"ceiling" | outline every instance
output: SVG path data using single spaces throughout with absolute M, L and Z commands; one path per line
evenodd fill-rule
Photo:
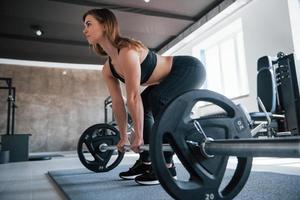
M 109 8 L 115 13 L 119 21 L 122 35 L 134 38 L 142 41 L 145 45 L 154 50 L 158 51 L 185 30 L 196 22 L 203 16 L 223 2 L 223 0 L 151 0 L 148 4 L 141 0 L 0 0 L 0 21 L 1 25 L 0 34 L 0 58 L 58 62 L 96 64 L 103 64 L 106 58 L 96 56 L 89 47 L 82 33 L 83 28 L 82 15 L 88 10 L 92 8 Z M 32 25 L 38 25 L 43 29 L 44 33 L 41 37 L 36 36 L 31 28 Z

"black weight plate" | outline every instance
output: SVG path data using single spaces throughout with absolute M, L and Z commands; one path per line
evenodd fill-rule
M 123 159 L 124 153 L 118 151 L 116 158 L 112 161 L 112 157 L 115 151 L 113 150 L 108 150 L 104 152 L 100 152 L 99 146 L 104 144 L 107 145 L 117 145 L 120 139 L 120 135 L 118 130 L 114 127 L 110 125 L 106 124 L 97 124 L 90 127 L 84 131 L 80 138 L 78 142 L 77 148 L 77 152 L 80 160 L 83 165 L 88 169 L 95 172 L 105 172 L 111 170 L 117 166 L 121 161 Z
M 248 179 L 252 165 L 252 157 L 241 158 L 237 158 L 237 165 L 234 170 L 234 174 L 230 180 L 225 186 L 221 185 L 226 169 L 229 156 L 215 156 L 211 158 L 205 157 L 200 148 L 189 144 L 185 141 L 190 140 L 197 142 L 203 141 L 203 135 L 198 132 L 194 125 L 194 119 L 190 118 L 192 109 L 197 102 L 202 101 L 209 102 L 216 105 L 224 110 L 225 114 L 217 116 L 201 117 L 197 119 L 201 126 L 207 137 L 214 139 L 226 139 L 251 138 L 250 129 L 243 113 L 227 98 L 217 93 L 206 90 L 192 90 L 178 97 L 169 104 L 161 115 L 159 120 L 154 123 L 153 133 L 150 137 L 150 153 L 153 167 L 158 177 L 161 184 L 168 193 L 175 199 L 207 199 L 211 200 L 220 199 L 232 199 L 241 191 Z M 162 150 L 163 138 L 167 138 L 179 159 L 192 178 L 188 180 L 177 180 L 173 179 L 166 166 Z

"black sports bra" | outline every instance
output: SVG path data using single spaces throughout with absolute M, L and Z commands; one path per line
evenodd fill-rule
M 143 62 L 141 64 L 141 75 L 140 84 L 142 84 L 146 82 L 150 77 L 154 70 L 157 63 L 157 56 L 153 51 L 149 50 L 147 55 Z M 116 71 L 114 67 L 111 62 L 111 58 L 109 56 L 109 63 L 110 69 L 112 73 L 113 76 L 118 79 L 124 83 L 125 83 L 125 81 Z

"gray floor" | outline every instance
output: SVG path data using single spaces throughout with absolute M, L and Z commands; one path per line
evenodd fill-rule
M 3 164 L 0 165 L 0 200 L 21 199 L 29 200 L 34 199 L 38 200 L 45 199 L 64 199 L 63 195 L 51 180 L 46 174 L 47 172 L 52 170 L 73 169 L 83 168 L 81 164 L 74 152 L 63 152 L 64 157 L 55 157 L 50 160 L 44 161 L 39 161 L 23 162 Z M 253 170 L 258 171 L 265 171 L 296 175 L 300 177 L 300 159 L 289 159 L 259 158 L 255 158 L 253 165 Z M 133 154 L 127 154 L 127 155 L 121 164 L 130 164 L 138 157 Z M 228 167 L 235 166 L 235 159 L 230 159 Z

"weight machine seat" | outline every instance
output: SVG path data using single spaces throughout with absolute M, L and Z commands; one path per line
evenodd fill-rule
M 271 57 L 267 56 L 262 56 L 264 57 L 259 58 L 257 62 L 257 96 L 259 97 L 263 104 L 267 113 L 263 112 L 262 106 L 258 106 L 260 112 L 255 112 L 249 113 L 254 126 L 259 121 L 263 121 L 268 122 L 267 116 L 270 118 L 271 122 L 269 122 L 269 128 L 277 130 L 278 124 L 278 120 L 284 119 L 284 115 L 278 112 L 279 108 L 279 104 L 277 96 L 278 95 L 277 91 L 276 78 Z
M 276 84 L 274 72 L 271 59 L 267 56 L 266 56 L 259 58 L 257 62 L 257 95 L 260 99 L 262 102 L 267 112 L 267 114 L 271 119 L 274 112 L 275 114 L 276 108 L 276 99 L 277 101 L 276 92 Z M 258 105 L 259 111 L 260 112 L 255 112 L 249 113 L 252 120 L 257 121 L 266 121 L 267 119 L 266 113 L 263 112 L 262 108 Z

